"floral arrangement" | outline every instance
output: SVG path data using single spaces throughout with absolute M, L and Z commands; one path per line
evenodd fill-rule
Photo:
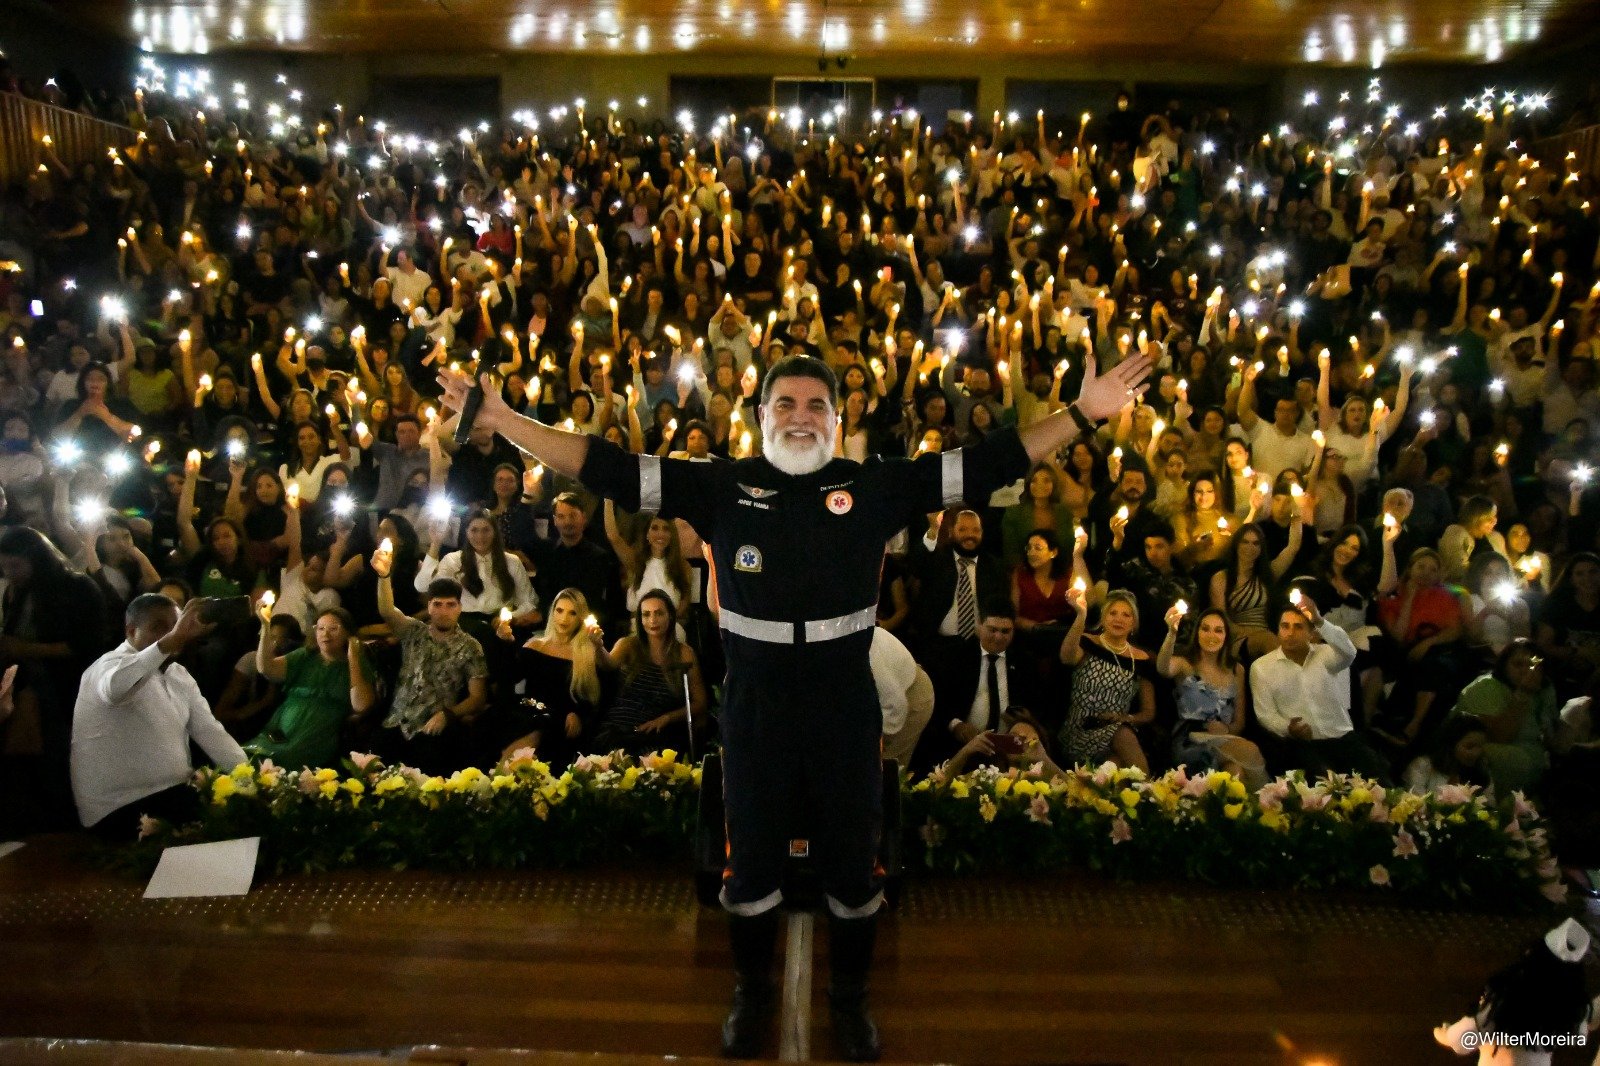
M 907 786 L 903 818 L 909 830 L 907 850 L 929 869 L 953 873 L 1000 869 L 1047 871 L 1077 864 L 1128 879 L 1177 878 L 1231 887 L 1382 890 L 1412 902 L 1506 910 L 1562 902 L 1566 895 L 1540 813 L 1519 792 L 1498 800 L 1474 786 L 1446 786 L 1422 795 L 1353 776 L 1330 775 L 1313 782 L 1297 772 L 1272 781 L 1252 795 L 1241 780 L 1222 770 L 1191 776 L 1181 767 L 1154 778 L 1107 762 L 1097 768 L 1081 766 L 1052 781 L 1039 771 L 984 768 L 947 780 L 934 775 Z
M 207 800 L 200 820 L 180 827 L 145 819 L 133 863 L 151 868 L 165 846 L 260 835 L 259 869 L 266 874 L 313 873 L 350 867 L 472 869 L 578 865 L 604 858 L 658 859 L 683 854 L 692 832 L 700 772 L 669 750 L 635 759 L 621 755 L 583 756 L 559 776 L 525 748 L 488 771 L 467 767 L 448 776 L 431 776 L 408 766 L 389 766 L 373 756 L 353 752 L 343 767 L 287 771 L 267 761 L 226 771 L 207 769 L 196 772 L 193 783 Z
M 1540 813 L 1519 793 L 1498 799 L 1472 786 L 1446 786 L 1425 796 L 1351 776 L 1331 775 L 1313 782 L 1295 772 L 1254 792 L 1223 770 L 1191 776 L 1180 768 L 1156 777 L 1108 763 L 1047 779 L 1040 769 L 979 769 L 947 780 L 939 775 L 901 783 L 907 864 L 935 872 L 1052 871 L 1079 865 L 1123 879 L 1181 879 L 1229 887 L 1377 891 L 1425 904 L 1514 911 L 1566 898 Z M 208 801 L 198 822 L 176 827 L 147 820 L 132 859 L 148 870 L 165 846 L 260 835 L 263 874 L 312 873 L 344 868 L 521 868 L 578 865 L 605 859 L 681 859 L 689 855 L 701 774 L 670 750 L 635 758 L 619 753 L 582 757 L 559 775 L 525 749 L 486 772 L 472 767 L 441 778 L 353 752 L 342 769 L 286 771 L 270 763 L 196 772 L 194 783 Z

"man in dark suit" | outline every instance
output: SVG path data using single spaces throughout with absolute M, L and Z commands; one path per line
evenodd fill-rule
M 531 548 L 536 571 L 531 581 L 544 609 L 548 609 L 556 594 L 569 586 L 582 591 L 592 611 L 608 636 L 626 632 L 628 623 L 621 597 L 620 567 L 615 555 L 584 536 L 589 519 L 577 494 L 565 492 L 556 497 L 553 506 L 553 525 L 557 534 L 556 540 L 536 542 Z
M 928 552 L 913 552 L 910 561 L 915 582 L 912 598 L 911 620 L 916 634 L 919 662 L 932 673 L 933 666 L 951 655 L 970 651 L 975 646 L 980 604 L 1009 597 L 1009 585 L 1002 563 L 991 555 L 980 555 L 983 539 L 982 519 L 975 511 L 963 510 L 955 516 L 948 545 Z
M 1012 653 L 1016 612 L 1007 598 L 985 600 L 976 633 L 976 643 L 938 662 L 931 674 L 935 688 L 934 712 L 913 759 L 916 769 L 927 770 L 951 757 L 976 734 L 988 731 L 1003 732 L 1002 714 L 1034 710 L 1033 672 Z

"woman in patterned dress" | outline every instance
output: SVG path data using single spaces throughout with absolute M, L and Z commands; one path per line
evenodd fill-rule
M 1077 613 L 1060 649 L 1061 662 L 1074 667 L 1068 718 L 1058 738 L 1072 763 L 1097 763 L 1109 758 L 1120 766 L 1150 770 L 1135 729 L 1152 721 L 1155 715 L 1154 668 L 1150 654 L 1131 644 L 1130 635 L 1138 629 L 1137 605 L 1131 593 L 1116 589 L 1107 596 L 1101 611 L 1101 632 L 1086 636 L 1083 631 L 1087 610 L 1084 591 L 1075 587 L 1068 596 Z

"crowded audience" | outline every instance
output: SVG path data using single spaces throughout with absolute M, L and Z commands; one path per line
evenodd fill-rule
M 1142 127 L 1115 110 L 1056 129 L 1043 113 L 986 124 L 895 109 L 835 134 L 836 118 L 770 111 L 647 122 L 591 101 L 445 132 L 301 99 L 287 84 L 247 87 L 146 64 L 134 92 L 93 94 L 93 107 L 132 126 L 133 142 L 72 166 L 41 140 L 36 167 L 0 210 L 2 667 L 16 667 L 12 710 L 0 726 L 0 833 L 132 824 L 141 786 L 170 814 L 184 737 L 212 756 L 323 766 L 356 749 L 441 772 L 530 747 L 559 764 L 587 751 L 714 747 L 721 657 L 715 580 L 693 527 L 606 504 L 480 428 L 458 439 L 435 378 L 445 366 L 485 372 L 519 413 L 632 450 L 686 461 L 741 462 L 761 454 L 758 384 L 767 365 L 794 353 L 825 361 L 838 381 L 838 462 L 945 452 L 1044 417 L 1075 397 L 1085 371 L 1143 351 L 1158 365 L 1148 393 L 993 497 L 935 514 L 887 544 L 879 622 L 905 656 L 882 654 L 888 732 L 919 774 L 1006 761 L 1229 769 L 1254 783 L 1281 771 L 1350 772 L 1422 788 L 1449 781 L 1590 803 L 1589 703 L 1600 681 L 1600 521 L 1596 175 L 1532 143 L 1557 125 L 1542 97 L 1496 91 L 1442 106 L 1368 91 L 1306 98 L 1283 122 L 1248 130 L 1226 110 L 1164 100 Z M 120 700 L 152 705 L 164 690 L 84 681 L 152 669 L 152 644 L 176 664 L 169 714 L 108 722 Z M 1600 867 L 1600 840 L 1558 842 L 1574 867 Z

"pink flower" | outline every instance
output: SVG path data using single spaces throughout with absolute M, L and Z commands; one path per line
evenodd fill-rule
M 1446 805 L 1460 805 L 1470 802 L 1474 791 L 1472 787 L 1454 784 L 1446 784 L 1439 787 L 1435 792 L 1435 796 L 1439 803 Z
M 1177 789 L 1182 790 L 1186 788 L 1190 779 L 1185 766 L 1181 765 L 1169 773 L 1170 784 Z
M 1032 799 L 1028 811 L 1028 818 L 1037 823 L 1047 825 L 1051 824 L 1049 804 L 1045 797 L 1040 795 L 1035 795 Z
M 1389 820 L 1389 809 L 1381 797 L 1373 800 L 1368 816 L 1370 821 L 1374 823 L 1387 824 Z
M 307 795 L 316 795 L 319 790 L 319 784 L 316 780 L 313 772 L 309 769 L 302 769 L 296 782 L 298 790 Z
M 1113 781 L 1117 767 L 1115 763 L 1108 760 L 1095 769 L 1092 776 L 1093 783 L 1098 787 L 1105 787 Z
M 1506 825 L 1504 830 L 1507 836 L 1513 840 L 1523 840 L 1524 834 L 1520 823 L 1514 816 L 1513 820 Z
M 1516 791 L 1512 793 L 1514 815 L 1518 818 L 1529 816 L 1537 816 L 1538 810 L 1529 802 L 1521 791 Z
M 1120 815 L 1113 820 L 1110 836 L 1114 845 L 1129 841 L 1133 838 L 1130 824 Z
M 534 761 L 537 757 L 536 749 L 530 746 L 520 748 L 513 751 L 508 761 L 513 764 L 525 761 Z
M 1388 885 L 1390 882 L 1389 874 L 1386 868 L 1381 864 L 1370 867 L 1369 874 L 1369 879 L 1373 885 L 1384 886 Z
M 139 830 L 137 839 L 142 840 L 158 832 L 163 824 L 160 820 L 145 815 L 141 815 L 139 823 Z
M 374 754 L 368 753 L 359 753 L 353 751 L 349 753 L 349 759 L 360 772 L 365 773 L 369 765 L 378 759 Z
M 1262 808 L 1273 810 L 1280 809 L 1284 801 L 1290 793 L 1290 783 L 1286 780 L 1279 778 L 1263 786 L 1257 793 L 1258 800 Z
M 1330 804 L 1330 795 L 1325 792 L 1303 789 L 1300 793 L 1303 811 L 1316 812 L 1324 809 Z
M 1205 795 L 1208 788 L 1208 779 L 1206 775 L 1199 775 L 1188 779 L 1182 789 L 1182 794 L 1188 797 L 1197 798 Z
M 1393 852 L 1394 856 L 1402 858 L 1415 856 L 1418 852 L 1414 839 L 1408 831 L 1401 829 L 1396 834 L 1396 844 Z
M 281 768 L 277 767 L 269 757 L 263 759 L 258 768 L 259 772 L 264 774 L 277 772 L 281 772 Z

